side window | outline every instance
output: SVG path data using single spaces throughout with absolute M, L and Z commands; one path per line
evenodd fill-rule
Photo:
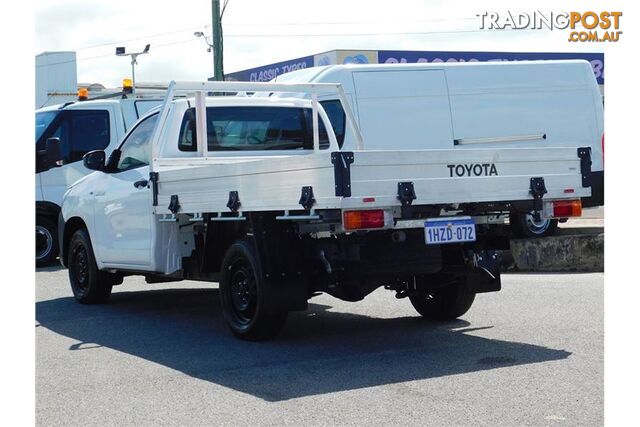
M 154 114 L 138 124 L 127 137 L 120 148 L 121 153 L 117 168 L 118 171 L 123 171 L 147 165 L 150 163 L 151 153 L 151 149 L 150 142 L 156 122 L 159 114 Z
M 69 121 L 67 117 L 63 117 L 58 123 L 56 127 L 52 131 L 49 138 L 59 138 L 60 142 L 60 149 L 64 159 L 69 163 L 70 157 L 71 145 L 70 140 Z
M 71 142 L 68 118 L 66 114 L 61 113 L 50 126 L 50 127 L 41 133 L 38 143 L 36 145 L 36 150 L 44 150 L 46 147 L 46 140 L 50 138 L 59 138 L 60 142 L 60 149 L 64 160 L 69 164 L 69 157 Z
M 345 122 L 346 124 L 345 114 L 341 104 L 339 100 L 331 100 L 329 101 L 324 101 L 320 102 L 327 114 L 332 124 L 333 129 L 339 146 L 342 147 L 344 142 L 345 132 Z M 319 129 L 322 130 L 322 127 Z
M 248 151 L 271 150 L 295 150 L 312 148 L 312 143 L 308 137 L 307 127 L 304 109 L 291 107 L 207 107 L 207 134 L 208 151 Z M 185 114 L 181 127 L 178 146 L 181 151 L 197 151 L 197 139 L 195 133 L 195 116 L 194 109 L 189 109 Z
M 195 108 L 191 108 L 186 111 L 182 121 L 180 130 L 179 137 L 178 147 L 180 151 L 192 152 L 197 150 L 197 145 L 195 137 Z M 210 125 L 207 123 L 207 127 Z M 207 129 L 209 133 L 211 131 Z
M 109 145 L 110 137 L 110 133 L 109 112 L 105 110 L 94 110 L 90 111 L 70 110 L 68 119 L 69 129 L 71 135 L 70 144 L 67 144 L 69 152 L 65 152 L 68 162 L 73 162 L 81 160 L 85 153 L 94 150 L 100 150 L 105 148 Z
M 58 115 L 60 113 L 57 111 L 47 111 L 43 112 L 35 113 L 35 137 L 36 143 L 42 135 Z
M 328 149 L 330 145 L 328 134 L 323 121 L 318 116 L 319 134 L 319 147 L 321 150 Z M 313 130 L 312 109 L 306 109 L 305 111 L 306 127 L 308 135 L 307 135 L 311 149 L 313 146 Z

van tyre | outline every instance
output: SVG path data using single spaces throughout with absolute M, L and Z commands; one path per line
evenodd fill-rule
M 266 295 L 268 283 L 264 280 L 256 250 L 251 241 L 245 239 L 234 242 L 227 251 L 222 263 L 222 271 L 220 283 L 220 293 L 222 308 L 226 324 L 233 334 L 242 339 L 254 341 L 268 340 L 276 336 L 282 329 L 287 317 L 287 312 L 275 312 L 268 307 Z
M 544 219 L 536 220 L 533 215 L 529 213 L 511 212 L 510 217 L 510 223 L 513 234 L 517 237 L 526 238 L 536 238 L 550 236 L 556 233 L 558 226 L 558 219 Z
M 418 313 L 427 319 L 440 321 L 453 320 L 463 315 L 469 310 L 473 303 L 475 298 L 475 293 L 468 282 L 463 279 L 455 283 L 439 289 L 411 295 L 409 297 L 411 303 Z
M 112 290 L 112 286 L 119 282 L 119 276 L 98 270 L 90 239 L 86 230 L 80 229 L 75 232 L 70 241 L 68 255 L 68 270 L 70 283 L 75 299 L 79 302 L 85 304 L 98 304 L 105 303 L 109 298 Z
M 48 217 L 38 216 L 36 219 L 36 246 L 35 250 L 36 254 L 36 267 L 44 267 L 52 264 L 58 255 L 58 238 L 57 227 L 54 221 Z

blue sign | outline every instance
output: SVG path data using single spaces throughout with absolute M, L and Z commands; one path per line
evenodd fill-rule
M 385 63 L 452 62 L 474 62 L 497 61 L 545 60 L 557 60 L 580 59 L 586 60 L 590 62 L 595 76 L 599 84 L 604 84 L 604 53 L 560 53 L 552 52 L 548 53 L 528 52 L 468 52 L 446 51 L 378 51 L 378 63 Z
M 271 64 L 263 66 L 228 74 L 225 75 L 225 80 L 233 81 L 267 82 L 282 74 L 289 72 L 311 67 L 314 65 L 314 60 L 313 55 Z

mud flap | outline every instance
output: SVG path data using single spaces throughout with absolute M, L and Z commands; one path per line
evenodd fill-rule
M 265 308 L 267 312 L 277 313 L 303 310 L 307 309 L 309 295 L 304 265 L 303 252 L 299 240 L 287 222 L 275 220 L 275 216 L 255 213 L 248 214 L 253 232 L 253 239 L 261 266 L 265 287 Z
M 308 302 L 307 283 L 302 277 L 297 280 L 265 280 L 266 287 L 265 298 L 265 308 L 267 312 L 273 314 L 285 312 L 306 310 L 308 307 Z
M 466 277 L 469 284 L 474 290 L 477 293 L 495 292 L 501 290 L 501 283 L 500 264 L 501 260 L 500 253 L 496 251 L 479 251 L 474 254 L 474 270 Z

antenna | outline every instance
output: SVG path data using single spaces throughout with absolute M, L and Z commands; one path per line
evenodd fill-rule
M 135 66 L 137 63 L 137 57 L 140 55 L 149 53 L 150 48 L 150 44 L 146 44 L 145 48 L 139 52 L 130 53 L 126 53 L 126 47 L 116 47 L 116 56 L 131 56 L 132 78 L 132 84 L 133 88 L 132 89 L 133 95 L 135 98 Z

